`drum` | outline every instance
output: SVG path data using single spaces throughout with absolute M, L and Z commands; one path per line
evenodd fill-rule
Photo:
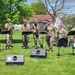
M 64 46 L 62 47 L 67 47 L 68 41 L 66 38 L 62 38 L 58 40 L 58 46 L 60 47 Z

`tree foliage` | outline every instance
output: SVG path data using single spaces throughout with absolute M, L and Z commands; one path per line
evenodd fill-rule
M 75 25 L 75 15 L 71 16 L 70 15 L 68 16 L 63 16 L 62 19 L 64 23 L 66 26 L 69 25 Z
M 34 14 L 35 14 L 34 10 L 32 9 L 30 5 L 27 5 L 21 2 L 22 3 L 19 3 L 20 16 L 23 16 L 28 19 L 30 17 Z
M 47 12 L 45 7 L 43 3 L 39 2 L 35 2 L 37 3 L 32 3 L 31 5 L 33 9 L 36 13 L 37 14 L 46 14 Z
M 33 9 L 32 9 L 30 5 L 27 5 L 25 4 L 26 0 L 0 0 L 0 24 L 2 24 L 3 25 L 6 21 L 7 18 L 11 18 L 13 23 L 22 23 L 20 22 L 22 18 L 21 17 L 21 16 L 25 16 L 27 18 L 33 15 L 34 14 L 35 14 Z

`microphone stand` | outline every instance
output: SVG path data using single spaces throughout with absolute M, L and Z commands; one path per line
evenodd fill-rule
M 58 45 L 57 43 L 58 48 L 58 52 L 57 56 L 60 56 L 60 52 L 59 45 L 59 29 L 58 31 L 58 43 L 57 41 Z
M 1 51 L 1 38 L 0 40 L 0 53 Z M 1 33 L 2 28 L 0 26 L 0 35 Z
M 1 51 L 1 41 L 0 43 L 0 53 Z

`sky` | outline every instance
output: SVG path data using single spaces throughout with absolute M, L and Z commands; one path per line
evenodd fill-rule
M 73 2 L 69 3 L 66 3 L 65 7 L 66 5 L 66 7 L 69 6 L 69 7 L 72 6 L 70 9 L 66 9 L 66 11 L 64 8 L 63 12 L 69 14 L 75 14 L 75 3 Z
M 25 3 L 30 4 L 36 2 L 38 0 L 27 0 L 27 2 Z
M 74 7 L 72 7 L 69 9 L 65 9 L 62 11 L 66 14 L 75 14 L 75 6 L 75 0 L 66 0 L 64 1 L 69 2 L 65 4 L 66 8 L 68 6 L 74 6 Z M 39 0 L 27 0 L 26 4 L 30 4 L 35 2 Z

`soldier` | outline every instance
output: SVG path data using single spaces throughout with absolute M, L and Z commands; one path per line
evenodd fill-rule
M 34 40 L 35 47 L 37 50 L 37 39 L 39 43 L 41 48 L 43 48 L 43 46 L 39 35 L 40 29 L 40 27 L 38 23 L 37 24 L 38 20 L 36 19 L 35 19 L 33 24 L 32 22 L 32 28 Z
M 52 47 L 53 49 L 53 43 L 55 40 L 54 41 L 55 33 L 55 28 L 53 24 L 52 25 L 52 20 L 50 19 L 48 19 L 48 21 L 46 25 L 45 24 L 44 29 L 46 32 L 46 41 L 49 48 L 49 51 L 52 52 L 53 52 Z
M 22 32 L 29 31 L 30 28 L 29 27 L 26 20 L 24 18 L 23 23 L 21 27 L 21 30 Z M 23 46 L 25 49 L 28 48 L 28 38 L 27 34 L 22 34 Z
M 68 46 L 68 42 L 67 31 L 62 27 L 62 23 L 61 23 L 58 30 L 58 42 L 57 40 L 58 45 L 62 46 L 66 46 L 64 47 Z M 63 44 L 60 45 L 61 42 Z M 59 42 L 60 40 L 60 43 Z
M 58 35 L 59 39 L 62 38 L 67 38 L 67 35 L 66 30 L 62 27 L 62 23 L 59 27 L 58 31 Z
M 10 49 L 12 47 L 12 29 L 14 28 L 12 22 L 11 24 L 11 19 L 9 18 L 8 17 L 7 22 L 5 25 L 5 29 L 8 31 L 11 31 L 11 32 L 6 34 L 6 49 Z

